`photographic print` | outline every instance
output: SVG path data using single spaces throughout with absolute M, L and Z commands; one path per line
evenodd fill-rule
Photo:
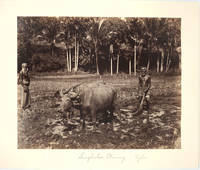
M 181 149 L 181 50 L 181 18 L 144 17 L 43 17 L 17 16 L 17 96 L 18 104 L 17 123 L 18 149 Z

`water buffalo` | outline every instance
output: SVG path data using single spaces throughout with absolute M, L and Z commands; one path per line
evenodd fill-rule
M 111 120 L 112 122 L 113 116 L 113 111 L 116 110 L 117 112 L 116 105 L 116 101 L 117 93 L 115 89 L 111 86 L 107 84 L 103 83 L 84 83 L 86 84 L 81 84 L 71 88 L 70 89 L 65 91 L 61 90 L 60 93 L 61 96 L 63 101 L 63 111 L 67 112 L 68 111 L 73 107 L 78 108 L 80 111 L 80 119 L 82 119 L 82 129 L 86 128 L 85 127 L 85 117 L 87 113 L 91 114 L 94 130 L 96 126 L 97 113 L 105 113 L 109 111 L 110 112 Z M 78 105 L 74 104 L 74 103 L 77 99 L 79 100 Z

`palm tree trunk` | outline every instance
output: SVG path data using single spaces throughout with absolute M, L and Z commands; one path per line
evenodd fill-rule
M 169 61 L 169 53 L 171 52 L 168 52 L 166 60 L 166 64 L 165 71 L 166 73 L 168 71 Z
M 99 69 L 98 56 L 97 44 L 96 40 L 94 44 L 95 44 L 95 49 L 96 63 L 96 67 L 97 75 L 101 74 L 99 73 Z
M 111 68 L 110 66 L 111 70 L 111 77 L 113 74 L 113 59 L 111 54 L 110 56 L 110 60 Z
M 131 58 L 129 58 L 129 75 L 131 75 Z
M 75 54 L 74 58 L 75 56 L 75 60 L 74 69 L 76 73 L 77 70 L 77 47 L 76 38 L 76 34 L 75 37 Z
M 178 53 L 179 62 L 178 65 L 178 70 L 181 71 L 181 53 Z
M 78 71 L 78 66 L 79 54 L 79 42 L 77 42 L 77 69 Z
M 137 67 L 136 69 L 137 64 L 136 51 L 136 45 L 134 45 L 134 74 L 136 77 L 136 71 Z
M 113 74 L 113 44 L 110 44 L 109 54 L 110 58 L 110 65 L 111 65 L 110 67 L 111 71 L 110 69 L 111 73 L 111 77 Z
M 157 74 L 159 72 L 160 64 L 160 57 L 161 56 L 157 55 Z
M 164 49 L 161 49 L 161 63 L 160 72 L 163 72 L 164 66 L 163 68 L 164 62 Z
M 170 67 L 171 61 L 171 59 L 169 59 L 168 64 L 166 68 L 166 72 L 168 72 Z
M 89 71 L 91 71 L 92 67 L 91 68 L 92 64 L 92 51 L 90 47 L 89 49 L 89 53 L 90 57 L 89 60 L 90 58 L 89 63 Z
M 166 69 L 166 71 L 167 73 L 170 67 L 171 62 L 170 55 L 172 55 L 172 50 L 170 50 L 167 56 Z
M 51 56 L 52 58 L 54 54 L 53 49 L 53 44 L 52 42 L 51 49 Z
M 69 63 L 70 73 L 72 70 L 72 64 L 71 51 L 71 47 L 69 50 Z
M 68 49 L 66 49 L 66 60 L 67 64 L 66 62 L 67 70 L 69 73 L 69 60 Z
M 117 67 L 116 74 L 120 73 L 119 72 L 119 54 L 117 54 Z

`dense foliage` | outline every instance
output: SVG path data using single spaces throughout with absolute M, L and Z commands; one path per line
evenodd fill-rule
M 65 70 L 69 72 L 81 70 L 86 71 L 95 72 L 98 74 L 108 72 L 112 74 L 122 72 L 126 72 L 130 74 L 133 72 L 136 74 L 137 69 L 144 66 L 157 72 L 180 71 L 181 53 L 181 20 L 178 18 L 116 18 L 82 17 L 18 17 L 18 72 L 21 68 L 20 67 L 22 62 L 28 62 L 30 68 L 33 72 L 37 71 L 42 72 L 42 71 Z

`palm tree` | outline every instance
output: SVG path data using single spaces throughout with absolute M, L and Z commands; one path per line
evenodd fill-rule
M 143 19 L 137 18 L 125 18 L 125 20 L 127 24 L 127 34 L 129 42 L 132 44 L 133 48 L 132 54 L 134 63 L 134 74 L 136 77 L 137 71 L 137 66 L 139 58 L 140 58 L 143 46 L 144 33 L 144 23 Z M 131 74 L 131 57 L 129 60 L 129 74 Z
M 87 40 L 92 42 L 94 46 L 94 50 L 96 62 L 96 72 L 98 76 L 100 74 L 99 69 L 99 65 L 98 48 L 100 39 L 99 38 L 99 34 L 102 33 L 101 31 L 103 23 L 105 20 L 105 18 L 101 18 L 93 17 L 95 18 L 90 18 L 90 21 L 89 19 L 88 23 Z

